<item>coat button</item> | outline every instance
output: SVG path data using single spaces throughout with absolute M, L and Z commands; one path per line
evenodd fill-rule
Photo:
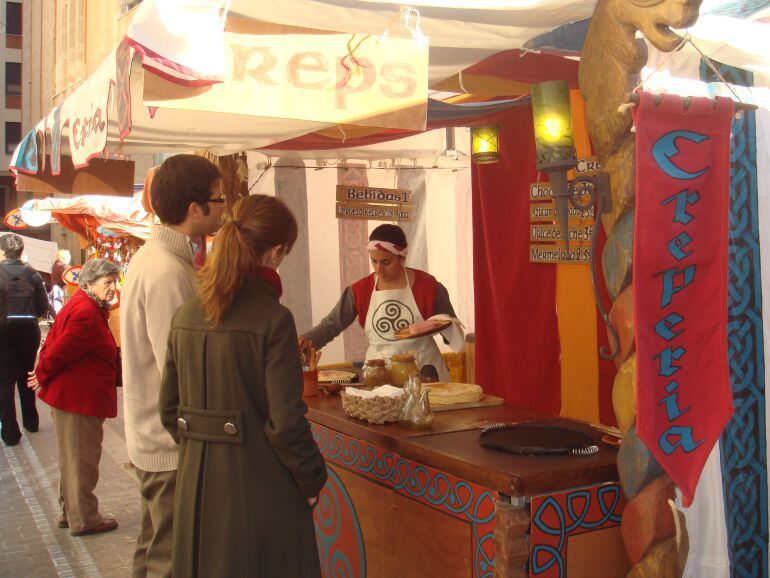
M 183 431 L 187 431 L 189 429 L 189 425 L 187 421 L 183 418 L 178 418 L 177 421 L 177 425 L 179 429 Z
M 235 435 L 238 433 L 238 429 L 236 425 L 230 422 L 228 422 L 224 424 L 224 428 L 223 428 L 226 434 L 231 435 Z

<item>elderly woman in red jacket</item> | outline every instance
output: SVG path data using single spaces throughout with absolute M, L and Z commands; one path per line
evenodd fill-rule
M 98 480 L 104 419 L 117 416 L 116 378 L 118 370 L 116 345 L 108 325 L 110 302 L 114 299 L 119 270 L 116 264 L 103 259 L 87 261 L 80 274 L 79 289 L 59 312 L 40 352 L 31 387 L 38 390 L 38 397 L 52 407 L 59 456 L 61 517 L 58 523 L 60 528 L 69 528 L 74 537 L 117 529 L 117 520 L 102 517 L 98 509 L 98 501 L 93 492 Z

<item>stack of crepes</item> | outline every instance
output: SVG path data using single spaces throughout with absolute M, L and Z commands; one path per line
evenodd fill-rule
M 476 384 L 439 382 L 437 383 L 427 383 L 422 386 L 430 389 L 429 398 L 431 405 L 450 405 L 464 403 L 470 403 L 479 401 L 484 395 L 482 388 Z

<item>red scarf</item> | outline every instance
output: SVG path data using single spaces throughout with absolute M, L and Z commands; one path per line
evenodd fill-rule
M 260 266 L 256 272 L 256 276 L 260 278 L 275 288 L 279 300 L 282 295 L 282 284 L 281 279 L 276 270 L 268 267 Z

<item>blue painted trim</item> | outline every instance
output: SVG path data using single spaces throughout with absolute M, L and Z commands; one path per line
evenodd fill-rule
M 485 545 L 494 540 L 492 529 L 488 526 L 494 519 L 495 492 L 482 490 L 473 484 L 413 462 L 398 455 L 354 438 L 349 438 L 322 426 L 313 425 L 313 434 L 321 452 L 328 463 L 374 479 L 401 494 L 421 501 L 437 509 L 470 522 L 474 543 L 473 578 L 492 578 L 494 573 L 495 557 L 486 554 Z M 490 510 L 488 514 L 482 515 L 482 509 Z
M 336 576 L 345 569 L 341 575 L 351 578 L 366 578 L 366 555 L 360 523 L 354 506 L 345 485 L 332 468 L 327 468 L 328 477 L 326 486 L 319 497 L 321 501 L 317 506 L 317 516 L 313 517 L 316 527 L 316 535 L 320 543 L 319 554 L 322 568 L 327 569 L 326 576 Z M 344 550 L 335 548 L 340 531 L 341 515 L 333 515 L 342 512 L 343 506 L 353 522 L 356 535 L 361 563 L 355 572 Z M 332 534 L 319 529 L 319 526 L 332 529 Z M 324 517 L 323 513 L 329 513 L 330 517 Z M 342 497 L 342 504 L 339 500 L 338 496 Z
M 768 509 L 765 380 L 762 317 L 762 298 L 760 260 L 755 112 L 749 111 L 733 122 L 731 150 L 730 233 L 728 260 L 728 349 L 734 405 L 734 416 L 727 425 L 721 438 L 721 461 L 731 574 L 735 578 L 768 578 Z M 753 86 L 753 75 L 749 72 L 712 61 L 727 80 L 735 85 Z M 718 82 L 711 70 L 702 62 L 701 81 Z
M 591 521 L 587 519 L 591 504 L 593 492 L 586 490 L 571 492 L 567 498 L 566 510 L 562 508 L 558 501 L 552 497 L 546 498 L 532 515 L 532 524 L 542 533 L 552 536 L 558 536 L 559 540 L 555 547 L 549 544 L 533 544 L 530 561 L 531 565 L 530 571 L 532 576 L 543 574 L 557 564 L 559 578 L 564 578 L 566 574 L 566 563 L 564 556 L 568 536 L 581 529 L 588 530 L 599 528 L 612 521 L 616 525 L 620 523 L 622 517 L 616 512 L 621 501 L 620 486 L 613 484 L 600 487 L 595 494 L 602 515 L 599 519 Z M 558 521 L 558 526 L 550 526 L 543 520 L 549 508 L 553 510 Z M 610 504 L 605 498 L 606 494 L 611 497 Z M 581 510 L 575 509 L 575 501 Z

